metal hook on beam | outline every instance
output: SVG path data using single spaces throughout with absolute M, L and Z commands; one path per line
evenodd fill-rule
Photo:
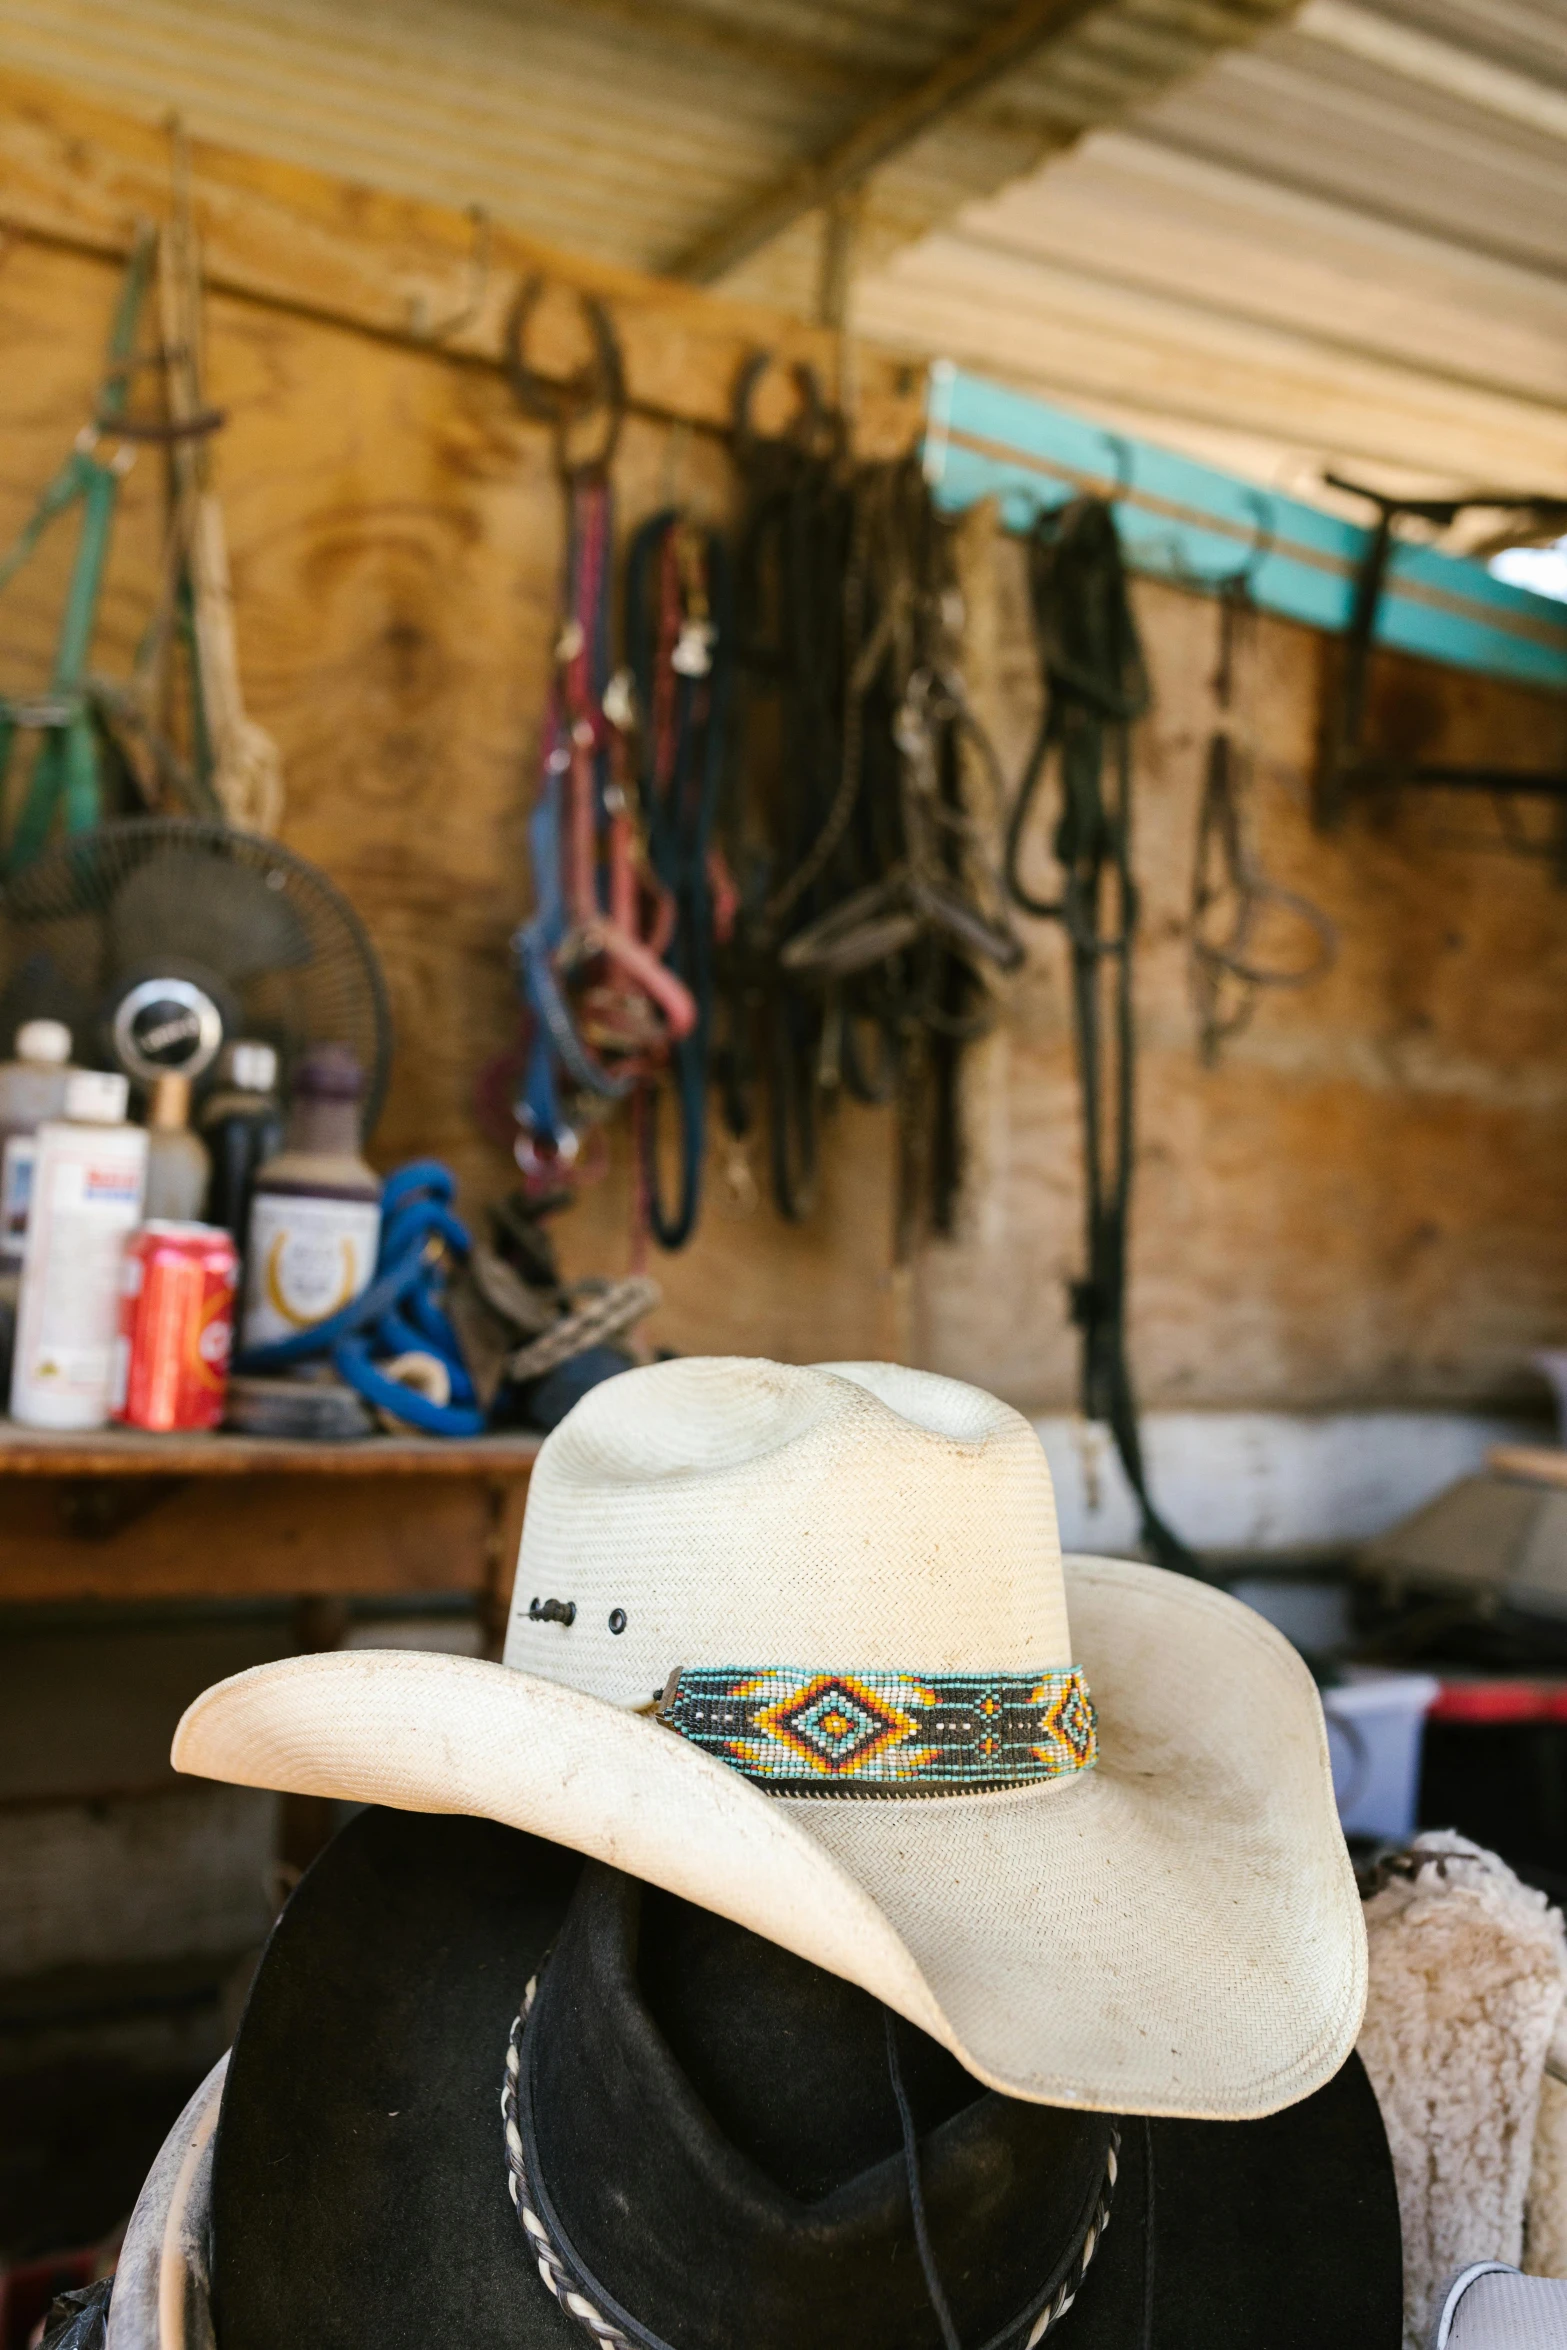
M 475 203 L 466 208 L 471 231 L 471 244 L 467 267 L 467 295 L 459 307 L 442 319 L 431 318 L 429 297 L 421 291 L 409 297 L 409 330 L 414 339 L 428 345 L 443 343 L 475 322 L 481 313 L 490 278 L 493 238 L 491 217 L 484 206 Z

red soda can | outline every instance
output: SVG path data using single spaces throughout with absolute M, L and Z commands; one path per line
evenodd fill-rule
M 207 1430 L 216 1427 L 222 1418 L 232 1342 L 238 1254 L 226 1230 L 201 1224 L 152 1221 L 135 1232 L 127 1244 L 115 1378 L 114 1418 L 124 1423 L 159 1432 Z

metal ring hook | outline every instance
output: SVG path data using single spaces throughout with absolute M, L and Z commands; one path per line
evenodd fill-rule
M 1103 429 L 1100 436 L 1111 453 L 1115 468 L 1115 487 L 1108 502 L 1112 505 L 1131 496 L 1136 455 L 1133 444 L 1122 435 Z
M 1242 495 L 1253 517 L 1253 539 L 1245 560 L 1235 571 L 1216 582 L 1221 592 L 1250 595 L 1260 570 L 1273 550 L 1277 535 L 1277 503 L 1276 498 L 1248 488 Z
M 1243 561 L 1235 569 L 1216 573 L 1203 571 L 1185 562 L 1178 531 L 1168 539 L 1170 571 L 1177 584 L 1225 597 L 1249 600 L 1259 572 L 1273 550 L 1277 533 L 1277 511 L 1275 499 L 1249 488 L 1242 493 L 1253 519 L 1252 541 Z
M 572 377 L 558 382 L 544 377 L 526 358 L 527 327 L 544 289 L 543 275 L 535 275 L 521 287 L 505 324 L 504 355 L 507 373 L 520 407 L 527 414 L 554 427 L 558 466 L 567 479 L 602 476 L 608 469 L 618 442 L 626 405 L 624 366 L 618 339 L 606 306 L 593 294 L 577 294 L 593 340 L 594 357 Z M 598 445 L 587 456 L 573 458 L 570 441 L 573 425 L 600 410 L 604 419 Z
M 798 398 L 795 413 L 785 429 L 777 435 L 760 434 L 754 420 L 754 401 L 759 384 L 775 366 L 785 366 L 776 353 L 765 349 L 752 353 L 743 363 L 735 384 L 733 432 L 737 456 L 744 462 L 764 446 L 790 443 L 808 455 L 833 455 L 842 451 L 845 424 L 840 413 L 828 404 L 813 365 L 800 359 L 786 364 Z
M 486 207 L 476 203 L 466 208 L 472 234 L 467 266 L 467 292 L 460 306 L 444 318 L 431 319 L 429 299 L 422 291 L 409 298 L 410 334 L 423 344 L 440 344 L 474 323 L 482 309 L 491 274 L 492 222 Z

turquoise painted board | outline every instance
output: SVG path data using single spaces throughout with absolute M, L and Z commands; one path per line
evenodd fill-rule
M 1320 628 L 1341 631 L 1350 624 L 1355 576 L 1369 537 L 1362 528 L 1302 500 L 1249 484 L 1229 474 L 956 369 L 932 369 L 924 459 L 938 504 L 955 511 L 994 496 L 1006 528 L 1026 530 L 1035 515 L 1083 490 L 1114 498 L 1126 556 L 1134 568 L 1182 586 L 1211 589 L 1249 565 L 1253 595 L 1262 607 Z M 1567 691 L 1567 607 L 1492 577 L 1482 564 L 1400 540 L 1390 563 L 1379 615 L 1378 642 L 1464 668 Z

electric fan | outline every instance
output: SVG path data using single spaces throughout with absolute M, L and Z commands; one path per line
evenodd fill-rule
M 46 1015 L 70 1026 L 79 1063 L 121 1070 L 140 1086 L 173 1071 L 201 1084 L 226 1041 L 245 1036 L 271 1043 L 279 1053 L 284 1080 L 310 1045 L 331 1042 L 351 1047 L 366 1075 L 364 1132 L 372 1130 L 384 1096 L 392 1047 L 384 977 L 359 917 L 322 873 L 275 842 L 214 822 L 136 817 L 70 836 L 5 881 L 0 891 L 0 1054 L 22 1021 Z

